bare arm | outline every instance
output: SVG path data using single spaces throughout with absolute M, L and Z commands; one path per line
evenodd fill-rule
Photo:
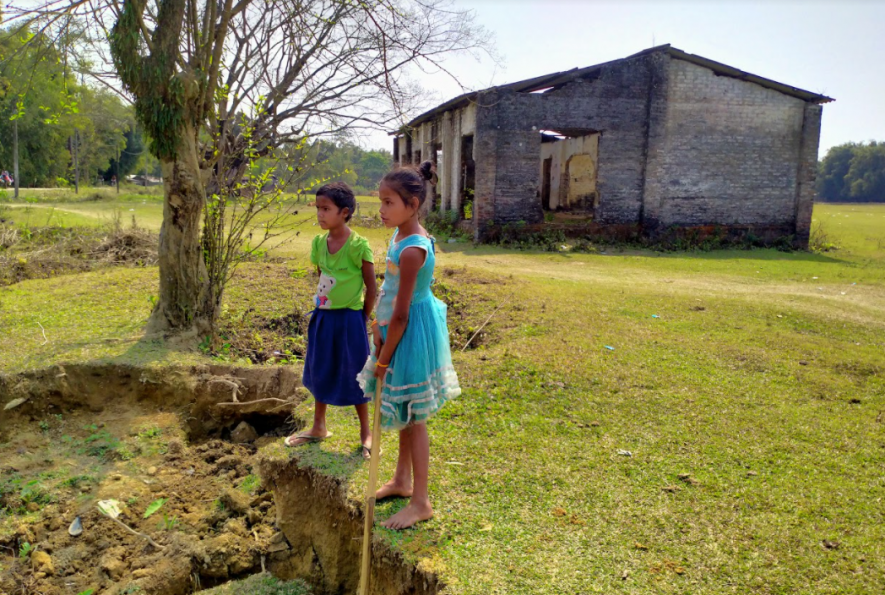
M 373 262 L 367 261 L 362 261 L 362 272 L 364 283 L 366 287 L 366 292 L 363 310 L 364 318 L 368 320 L 373 310 L 376 298 L 377 288 Z
M 410 307 L 414 288 L 417 281 L 417 275 L 426 258 L 426 252 L 419 248 L 406 248 L 402 253 L 400 259 L 400 284 L 394 309 L 387 333 L 387 337 L 378 356 L 378 362 L 383 365 L 389 364 L 408 324 Z M 378 366 L 375 372 L 376 377 L 381 377 L 386 371 L 386 367 Z

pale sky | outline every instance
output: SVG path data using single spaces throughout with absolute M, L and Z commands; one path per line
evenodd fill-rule
M 831 146 L 850 141 L 885 140 L 885 1 L 879 0 L 712 0 L 654 1 L 632 0 L 456 0 L 457 6 L 475 10 L 478 22 L 493 33 L 504 65 L 497 67 L 488 59 L 479 62 L 467 56 L 450 58 L 445 65 L 471 90 L 625 57 L 654 45 L 669 44 L 684 51 L 709 58 L 767 78 L 835 98 L 836 102 L 824 105 L 820 150 L 821 158 Z M 443 73 L 418 78 L 429 92 L 430 108 L 461 93 L 459 86 Z M 386 134 L 380 133 L 361 139 L 363 144 L 390 149 L 392 144 Z

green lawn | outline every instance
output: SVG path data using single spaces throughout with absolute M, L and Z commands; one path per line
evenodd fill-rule
M 885 252 L 885 205 L 818 205 L 814 215 L 840 249 L 822 255 L 761 250 L 662 254 L 612 250 L 592 255 L 515 252 L 466 244 L 441 244 L 439 288 L 456 305 L 449 312 L 474 328 L 508 299 L 489 326 L 490 338 L 482 348 L 454 354 L 464 393 L 431 422 L 431 493 L 438 516 L 416 531 L 380 533 L 411 560 L 439 573 L 454 594 L 667 593 L 885 593 Z M 149 312 L 157 270 L 117 269 L 69 277 L 32 281 L 0 289 L 0 350 L 6 372 L 71 360 L 109 358 L 159 363 L 182 357 L 139 342 L 138 332 Z M 230 307 L 278 311 L 301 304 L 309 288 L 287 273 L 304 268 L 313 227 L 279 248 L 286 264 L 249 264 L 230 291 Z M 366 467 L 341 468 L 335 453 L 352 453 L 358 439 L 351 411 L 330 413 L 334 439 L 302 450 L 303 462 L 349 480 L 351 498 L 362 499 Z M 382 477 L 391 473 L 396 457 L 395 436 L 385 435 Z M 357 228 L 371 239 L 380 263 L 388 231 Z M 381 519 L 402 505 L 395 501 L 378 507 Z

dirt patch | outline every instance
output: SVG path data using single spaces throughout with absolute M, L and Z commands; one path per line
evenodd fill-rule
M 279 295 L 268 300 L 272 303 L 292 300 L 283 313 L 282 308 L 265 311 L 252 307 L 239 311 L 227 311 L 220 317 L 216 336 L 205 339 L 201 348 L 208 355 L 235 362 L 243 357 L 256 364 L 277 363 L 284 364 L 304 357 L 306 350 L 306 338 L 310 315 L 311 298 L 316 288 L 317 276 L 311 271 L 292 271 L 283 266 L 266 265 L 239 278 L 239 282 L 245 284 L 246 292 L 260 293 L 270 286 L 279 287 Z M 511 280 L 501 275 L 460 267 L 443 267 L 438 271 L 433 291 L 449 307 L 449 329 L 453 349 L 460 349 L 470 341 L 469 348 L 492 345 L 500 340 L 502 324 L 511 314 L 506 308 L 495 315 L 494 319 L 471 340 L 483 323 L 510 291 Z
M 434 294 L 448 306 L 448 323 L 451 346 L 453 350 L 461 350 L 467 345 L 470 350 L 496 344 L 501 338 L 503 324 L 512 317 L 512 312 L 506 309 L 506 293 L 511 291 L 511 278 L 483 273 L 466 268 L 444 267 L 440 272 L 433 287 Z M 489 321 L 489 316 L 503 304 L 504 306 Z
M 155 370 L 116 366 L 65 366 L 17 376 L 0 376 L 0 404 L 11 406 L 0 421 L 0 593 L 43 593 L 47 595 L 89 592 L 115 594 L 138 592 L 175 595 L 261 571 L 283 536 L 275 526 L 274 498 L 262 488 L 253 460 L 258 445 L 276 441 L 297 426 L 290 417 L 291 408 L 303 399 L 296 369 L 288 368 L 244 369 L 216 366 Z M 121 508 L 120 521 L 141 535 L 133 534 L 98 511 L 98 501 L 115 500 Z M 83 534 L 72 536 L 69 527 L 78 518 Z M 243 444 L 230 442 L 231 436 L 245 436 Z M 161 503 L 156 513 L 146 515 L 152 504 Z
M 216 356 L 223 355 L 234 358 L 245 357 L 253 364 L 282 363 L 303 359 L 306 353 L 306 339 L 309 320 L 309 313 L 301 311 L 296 304 L 294 311 L 281 316 L 265 316 L 258 313 L 253 309 L 249 309 L 237 317 L 227 316 L 220 321 L 218 333 L 206 346 L 206 352 Z

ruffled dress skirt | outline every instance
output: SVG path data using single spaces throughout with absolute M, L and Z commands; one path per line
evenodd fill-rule
M 411 304 L 407 327 L 386 372 L 382 393 L 382 427 L 387 430 L 400 430 L 411 424 L 424 422 L 434 415 L 446 402 L 460 395 L 461 391 L 452 362 L 446 318 L 447 306 L 431 294 L 419 302 Z M 358 381 L 367 398 L 374 398 L 376 383 L 374 372 L 377 354 L 371 353 L 358 377 Z M 380 326 L 382 337 L 386 341 L 388 326 Z

